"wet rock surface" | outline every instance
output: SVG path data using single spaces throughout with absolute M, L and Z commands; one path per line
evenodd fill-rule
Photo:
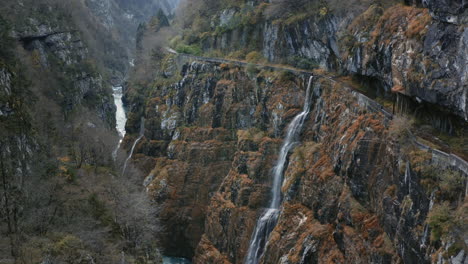
M 260 263 L 445 263 L 466 260 L 466 174 L 455 165 L 439 161 L 434 152 L 417 144 L 406 131 L 409 121 L 398 124 L 392 117 L 392 111 L 331 79 L 322 76 L 314 81 L 312 107 L 300 138 L 300 144 L 289 154 L 282 187 L 283 201 L 277 225 L 272 232 Z M 195 263 L 244 263 L 256 221 L 268 204 L 272 182 L 271 175 L 288 124 L 301 111 L 308 75 L 236 67 L 226 62 L 192 62 L 176 67 L 177 59 L 170 58 L 172 66 L 162 70 L 162 80 L 145 89 L 148 99 L 128 99 L 133 112 L 127 124 L 129 131 L 136 130 L 136 122 L 143 115 L 148 121 L 145 137 L 137 146 L 135 159 L 147 175 L 145 186 L 157 204 L 162 207 L 161 215 L 166 231 L 161 238 L 168 254 L 191 257 Z M 232 26 L 241 10 L 232 7 L 215 16 L 212 26 L 223 25 L 223 32 L 203 38 L 201 45 L 206 52 L 236 50 L 253 45 L 269 62 L 286 63 L 289 57 L 310 59 L 318 66 L 368 81 L 371 93 L 380 93 L 385 98 L 404 96 L 420 104 L 427 103 L 443 116 L 456 115 L 466 127 L 467 113 L 467 46 L 466 25 L 439 17 L 446 11 L 463 18 L 466 6 L 463 2 L 423 1 L 406 1 L 407 5 L 366 4 L 347 14 L 335 9 L 321 9 L 318 15 L 287 23 L 262 21 L 249 26 Z
M 278 224 L 270 236 L 266 251 L 260 263 L 323 263 L 328 261 L 336 263 L 430 263 L 429 248 L 434 247 L 427 242 L 427 237 L 422 230 L 429 210 L 429 193 L 419 177 L 425 177 L 409 168 L 402 173 L 400 167 L 406 155 L 402 152 L 400 143 L 393 141 L 388 135 L 389 131 L 382 114 L 370 112 L 360 107 L 352 95 L 343 92 L 343 88 L 325 80 L 316 82 L 314 91 L 321 95 L 312 103 L 313 107 L 299 146 L 289 158 L 289 164 L 286 170 L 282 189 L 284 202 Z M 242 263 L 256 220 L 266 201 L 255 204 L 244 202 L 261 197 L 268 197 L 271 180 L 263 177 L 271 171 L 267 169 L 261 172 L 247 171 L 247 177 L 231 170 L 212 199 L 205 226 L 206 238 L 232 263 Z M 212 251 L 201 246 L 195 259 L 202 259 Z M 251 189 L 252 181 L 264 185 L 245 194 L 245 189 Z M 235 164 L 235 168 L 243 167 Z
M 148 191 L 163 208 L 161 215 L 162 221 L 168 231 L 162 238 L 168 254 L 192 257 L 204 231 L 204 227 L 208 206 L 226 175 L 236 175 L 237 186 L 231 188 L 232 193 L 231 202 L 242 203 L 253 217 L 256 208 L 265 202 L 268 197 L 263 196 L 251 197 L 255 190 L 269 188 L 263 184 L 269 179 L 268 170 L 273 164 L 279 142 L 274 136 L 277 131 L 281 132 L 286 124 L 273 121 L 279 118 L 289 121 L 299 109 L 303 90 L 303 84 L 298 84 L 292 89 L 284 85 L 276 86 L 262 78 L 252 78 L 238 68 L 222 69 L 218 66 L 194 63 L 182 69 L 184 76 L 179 82 L 172 85 L 157 87 L 153 93 L 154 97 L 146 107 L 146 127 L 145 136 L 134 152 L 151 158 L 147 169 L 148 177 L 146 183 Z M 246 174 L 261 174 L 263 183 L 255 183 Z M 249 182 L 254 186 L 243 186 Z M 244 239 L 250 235 L 245 232 Z M 255 224 L 252 218 L 250 225 Z
M 193 257 L 194 263 L 243 263 L 256 222 L 270 198 L 271 170 L 275 163 L 287 125 L 302 107 L 307 77 L 291 75 L 289 80 L 274 74 L 262 73 L 254 77 L 241 69 L 217 64 L 191 63 L 182 67 L 183 76 L 177 84 L 156 86 L 152 92 L 155 98 L 148 101 L 145 112 L 146 120 L 153 120 L 137 150 L 136 160 L 142 162 L 148 174 L 147 187 L 151 196 L 163 208 L 161 214 L 167 233 L 162 236 L 167 252 L 173 255 Z M 430 243 L 427 224 L 430 205 L 434 203 L 434 188 L 427 184 L 427 175 L 422 167 L 439 165 L 406 139 L 396 139 L 389 117 L 378 108 L 367 107 L 357 94 L 330 79 L 318 78 L 313 84 L 314 98 L 311 102 L 312 108 L 301 136 L 301 142 L 289 157 L 282 188 L 283 204 L 277 225 L 271 234 L 262 263 L 323 263 L 328 261 L 338 263 L 430 263 L 432 257 L 447 256 L 437 242 Z M 463 208 L 463 198 L 451 206 Z M 442 202 L 443 196 L 436 195 L 437 202 Z M 457 242 L 461 236 L 452 234 Z

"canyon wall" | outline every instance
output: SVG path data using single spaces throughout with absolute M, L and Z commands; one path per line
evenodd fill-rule
M 307 9 L 285 10 L 285 16 L 275 14 L 275 3 L 289 3 L 285 7 L 296 8 L 291 1 L 243 1 L 228 3 L 208 1 L 204 9 L 196 9 L 197 1 L 193 1 L 193 13 L 180 26 L 188 25 L 180 36 L 174 37 L 169 43 L 176 51 L 209 57 L 228 57 L 232 62 L 170 54 L 165 47 L 154 48 L 151 67 L 135 66 L 147 71 L 146 78 L 132 78 L 126 86 L 126 101 L 130 111 L 125 146 L 129 146 L 136 137 L 141 117 L 146 119 L 144 137 L 136 146 L 133 162 L 147 175 L 143 182 L 150 196 L 161 209 L 160 216 L 165 230 L 160 235 L 165 254 L 192 258 L 195 263 L 243 263 L 255 225 L 270 200 L 271 176 L 288 123 L 301 111 L 309 76 L 314 74 L 312 107 L 297 146 L 289 155 L 282 188 L 283 202 L 278 222 L 270 236 L 260 263 L 463 263 L 467 259 L 466 228 L 466 137 L 468 131 L 466 103 L 467 84 L 466 3 L 459 1 L 428 1 L 402 4 L 391 1 L 352 1 L 339 3 L 331 1 L 308 1 Z M 440 130 L 456 143 L 444 143 L 435 135 L 421 130 Z M 157 30 L 146 29 L 142 37 L 158 36 Z M 452 151 L 463 158 L 441 161 L 440 157 L 449 157 Z M 286 70 L 292 66 L 303 70 Z
M 278 224 L 271 235 L 262 263 L 311 263 L 328 261 L 342 263 L 399 263 L 424 263 L 434 259 L 463 254 L 463 233 L 453 231 L 463 227 L 465 179 L 449 190 L 442 184 L 449 170 L 458 176 L 457 167 L 441 168 L 431 155 L 415 145 L 406 131 L 408 124 L 392 121 L 388 113 L 367 105 L 358 94 L 345 85 L 320 74 L 313 83 L 312 109 L 301 137 L 301 142 L 290 156 L 282 189 L 284 203 Z M 150 195 L 162 207 L 161 220 L 167 231 L 161 235 L 166 254 L 190 257 L 194 255 L 194 263 L 243 263 L 256 220 L 269 200 L 271 175 L 287 125 L 302 107 L 308 76 L 241 68 L 224 64 L 194 62 L 181 65 L 179 83 L 156 83 L 150 91 L 144 114 L 147 125 L 144 140 L 137 145 L 135 160 L 148 174 L 145 184 Z M 428 212 L 431 204 L 442 207 L 448 199 L 456 219 L 443 240 L 434 240 L 430 234 Z
M 468 116 L 466 107 L 467 75 L 467 38 L 466 23 L 467 17 L 466 4 L 462 1 L 426 1 L 413 5 L 404 5 L 395 1 L 356 1 L 338 2 L 331 0 L 325 1 L 298 2 L 299 8 L 287 1 L 251 1 L 241 4 L 236 3 L 229 8 L 212 4 L 215 11 L 209 14 L 210 26 L 192 28 L 184 39 L 189 44 L 200 47 L 207 54 L 227 56 L 244 60 L 251 51 L 258 52 L 268 61 L 274 63 L 291 64 L 299 67 L 312 68 L 317 67 L 350 75 L 356 75 L 375 79 L 375 84 L 388 93 L 401 93 L 415 100 L 437 105 L 446 112 L 452 113 L 466 121 Z M 285 11 L 283 15 L 278 15 L 281 9 Z
M 115 108 L 110 84 L 121 82 L 129 66 L 129 58 L 134 49 L 133 40 L 139 21 L 149 17 L 132 19 L 130 25 L 124 24 L 129 20 L 118 11 L 105 9 L 118 4 L 114 1 L 100 1 L 100 5 L 93 5 L 94 1 L 77 1 L 33 0 L 15 1 L 5 0 L 0 7 L 0 239 L 0 263 L 162 263 L 154 236 L 158 228 L 154 207 L 150 206 L 141 184 L 132 178 L 139 175 L 135 169 L 130 176 L 121 177 L 111 155 L 119 140 L 115 130 Z M 132 1 L 132 11 L 137 12 L 142 1 Z M 139 10 L 147 15 L 152 14 L 152 10 Z M 124 39 L 122 31 L 133 36 Z M 114 16 L 113 23 L 106 15 Z M 157 8 L 158 1 L 152 1 Z

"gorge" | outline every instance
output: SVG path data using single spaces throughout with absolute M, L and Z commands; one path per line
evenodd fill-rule
M 468 97 L 468 4 L 461 0 L 388 1 L 374 0 L 180 0 L 90 0 L 68 1 L 46 0 L 5 0 L 0 13 L 0 263 L 43 263 L 226 264 L 399 263 L 468 263 Z

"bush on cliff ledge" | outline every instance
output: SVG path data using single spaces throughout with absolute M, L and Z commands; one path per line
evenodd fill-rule
M 196 56 L 200 56 L 202 53 L 202 51 L 200 47 L 196 45 L 192 45 L 178 44 L 175 50 L 179 53 L 195 55 Z
M 427 222 L 431 228 L 431 240 L 433 243 L 438 241 L 449 232 L 454 227 L 456 223 L 455 219 L 452 214 L 449 203 L 445 201 L 444 203 L 435 205 L 433 209 L 428 214 Z

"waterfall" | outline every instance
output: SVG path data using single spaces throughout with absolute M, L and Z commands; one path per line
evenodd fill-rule
M 145 121 L 143 117 L 141 119 L 140 127 L 140 131 L 139 136 L 135 141 L 132 147 L 129 155 L 125 161 L 122 171 L 122 176 L 126 175 L 125 174 L 125 171 L 127 167 L 127 165 L 133 154 L 135 148 L 137 144 L 142 138 L 144 135 L 144 123 Z
M 411 194 L 411 170 L 410 163 L 408 160 L 406 164 L 405 174 L 405 178 L 404 179 L 406 185 L 407 183 L 408 187 L 408 194 Z
M 272 195 L 269 206 L 258 220 L 251 239 L 245 263 L 248 264 L 257 264 L 260 257 L 261 257 L 270 234 L 276 225 L 280 213 L 281 197 L 281 187 L 283 180 L 283 173 L 286 163 L 288 153 L 294 148 L 297 143 L 298 138 L 305 120 L 310 110 L 310 89 L 312 84 L 313 76 L 311 76 L 306 91 L 304 106 L 302 112 L 298 114 L 288 126 L 286 136 L 280 151 L 279 157 L 273 170 L 273 183 L 271 191 Z
M 123 94 L 122 88 L 123 87 L 119 86 L 117 87 L 113 87 L 113 91 L 114 103 L 116 107 L 116 129 L 118 132 L 119 136 L 119 140 L 118 144 L 112 154 L 114 160 L 116 160 L 118 151 L 122 142 L 123 139 L 126 133 L 125 129 L 125 125 L 127 120 L 126 115 L 123 104 L 122 98 Z
M 425 248 L 429 232 L 429 227 L 428 223 L 425 223 L 423 234 L 422 238 L 421 239 L 420 248 Z M 434 204 L 434 200 L 436 191 L 435 189 L 431 194 L 430 199 L 428 211 L 429 213 L 432 209 Z

